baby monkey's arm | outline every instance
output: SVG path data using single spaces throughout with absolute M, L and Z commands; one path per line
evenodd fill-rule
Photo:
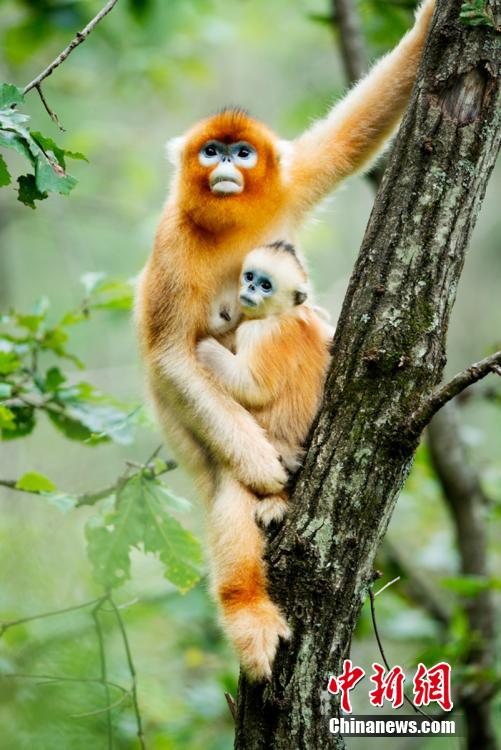
M 264 382 L 262 378 L 258 378 L 252 369 L 252 357 L 249 352 L 234 354 L 223 346 L 215 338 L 205 338 L 197 346 L 197 358 L 201 364 L 215 375 L 236 401 L 245 406 L 254 407 L 262 406 L 273 397 L 273 390 L 271 382 Z

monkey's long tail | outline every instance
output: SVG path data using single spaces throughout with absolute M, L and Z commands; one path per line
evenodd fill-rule
M 277 605 L 270 599 L 267 589 L 266 570 L 264 560 L 264 538 L 256 523 L 254 515 L 258 500 L 254 495 L 228 475 L 223 475 L 209 513 L 209 536 L 213 589 L 220 606 L 222 624 L 225 631 L 237 650 L 243 668 L 250 677 L 256 680 L 270 679 L 273 662 L 280 638 L 290 639 L 290 630 Z

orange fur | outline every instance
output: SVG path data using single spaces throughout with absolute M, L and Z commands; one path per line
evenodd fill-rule
M 412 30 L 329 115 L 286 148 L 268 128 L 239 112 L 225 112 L 197 124 L 187 135 L 181 152 L 178 170 L 157 231 L 153 251 L 138 286 L 136 316 L 151 392 L 161 423 L 179 460 L 188 467 L 209 503 L 211 525 L 223 532 L 244 517 L 241 536 L 223 535 L 229 545 L 247 546 L 262 553 L 251 508 L 253 497 L 245 488 L 263 495 L 281 492 L 287 478 L 277 451 L 256 419 L 240 404 L 195 360 L 196 343 L 208 334 L 210 303 L 227 281 L 237 283 L 242 260 L 252 248 L 285 237 L 292 239 L 306 211 L 347 175 L 367 164 L 391 133 L 406 104 L 415 75 L 434 3 L 427 0 Z M 249 609 L 225 625 L 238 646 L 243 661 L 257 677 L 268 675 L 279 635 L 288 632 L 275 605 L 266 597 L 252 613 Z M 244 174 L 244 191 L 237 195 L 213 195 L 209 185 L 209 170 L 199 165 L 197 151 L 208 138 L 227 143 L 245 139 L 256 147 L 258 164 Z M 212 498 L 225 481 L 233 491 L 233 506 L 229 500 L 221 509 L 226 515 L 218 526 Z M 220 559 L 220 540 L 210 528 L 214 560 Z M 239 569 L 214 572 L 231 584 L 231 574 L 240 576 Z M 297 366 L 308 380 L 308 365 L 298 358 Z M 273 418 L 262 422 L 273 433 Z M 271 374 L 257 373 L 265 382 Z

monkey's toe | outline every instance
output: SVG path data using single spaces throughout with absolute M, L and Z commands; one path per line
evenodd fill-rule
M 270 680 L 274 660 L 279 643 L 279 639 L 289 640 L 291 636 L 291 631 L 285 619 L 276 605 L 269 600 L 262 600 L 229 615 L 223 617 L 226 629 L 237 650 L 243 668 L 250 680 L 265 681 Z
M 264 527 L 267 527 L 273 523 L 278 523 L 282 521 L 286 514 L 288 509 L 288 503 L 282 498 L 273 496 L 264 498 L 257 503 L 255 511 L 255 517 L 257 522 Z

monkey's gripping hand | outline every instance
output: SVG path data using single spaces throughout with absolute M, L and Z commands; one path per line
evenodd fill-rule
M 238 403 L 207 373 L 188 349 L 173 347 L 162 353 L 155 369 L 159 376 L 159 390 L 164 393 L 168 401 L 175 401 L 181 405 L 180 413 L 185 426 L 194 433 L 210 455 L 214 455 L 225 465 L 230 466 L 237 479 L 257 494 L 262 495 L 274 494 L 282 490 L 287 481 L 287 474 L 279 459 L 278 452 L 267 439 L 264 431 L 247 411 Z
M 232 396 L 241 404 L 247 408 L 264 406 L 273 396 L 268 384 L 263 383 L 256 378 L 252 370 L 251 363 L 248 356 L 241 352 L 234 354 L 219 343 L 216 339 L 209 337 L 199 342 L 197 346 L 197 358 L 203 366 L 213 373 Z

